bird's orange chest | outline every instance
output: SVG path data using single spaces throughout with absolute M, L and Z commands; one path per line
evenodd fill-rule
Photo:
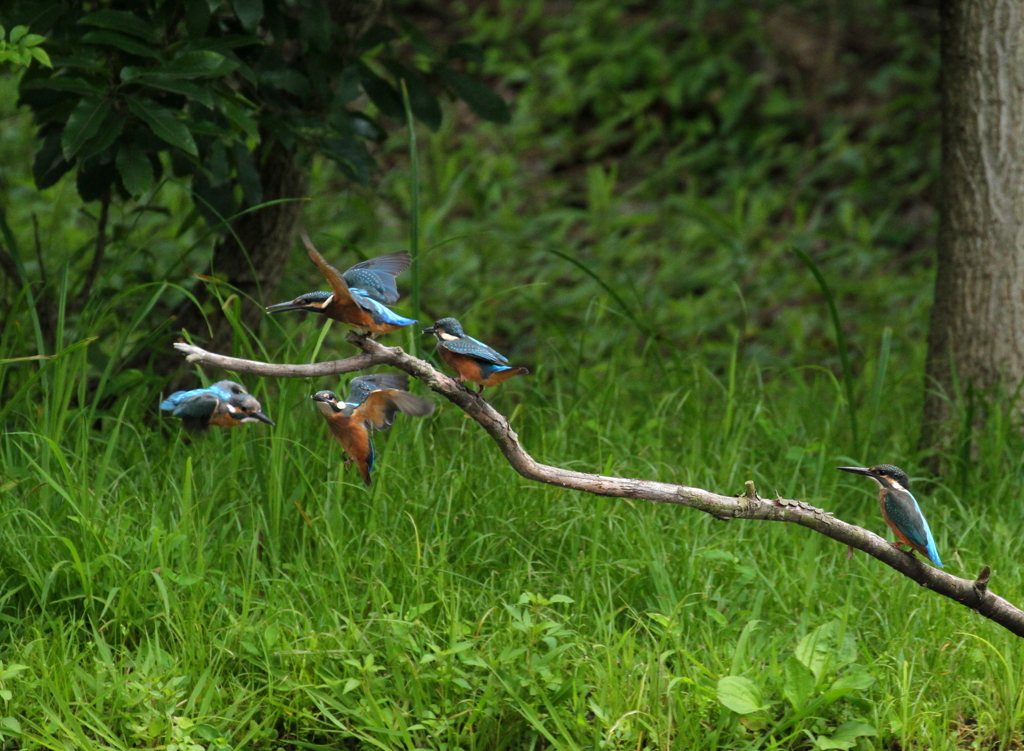
M 328 418 L 329 429 L 342 445 L 344 449 L 357 459 L 369 453 L 369 433 L 364 425 L 342 412 L 340 412 Z

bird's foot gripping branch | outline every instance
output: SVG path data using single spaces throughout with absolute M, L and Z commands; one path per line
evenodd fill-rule
M 405 353 L 401 348 L 384 346 L 375 340 L 350 334 L 348 340 L 362 350 L 361 354 L 340 360 L 301 365 L 267 363 L 224 356 L 182 342 L 174 345 L 191 362 L 264 377 L 320 377 L 360 371 L 375 365 L 389 365 L 415 377 L 470 416 L 489 434 L 511 466 L 526 479 L 601 496 L 626 498 L 689 506 L 723 520 L 740 519 L 795 523 L 862 551 L 932 591 L 963 604 L 1020 637 L 1024 637 L 1024 611 L 988 590 L 990 571 L 986 565 L 976 580 L 959 578 L 927 564 L 897 548 L 873 532 L 835 518 L 831 513 L 802 501 L 762 498 L 748 481 L 745 492 L 737 496 L 720 495 L 703 489 L 639 479 L 614 477 L 585 473 L 539 463 L 526 452 L 505 417 L 453 379 L 433 368 L 429 363 Z

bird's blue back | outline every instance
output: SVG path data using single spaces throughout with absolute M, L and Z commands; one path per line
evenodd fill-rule
M 397 326 L 406 326 L 417 322 L 417 320 L 404 317 L 396 313 L 374 298 L 361 288 L 350 288 L 353 300 L 362 308 L 370 313 L 378 324 L 385 323 Z
M 161 410 L 170 411 L 174 417 L 207 417 L 211 416 L 219 403 L 225 403 L 232 398 L 231 392 L 214 385 L 206 388 L 175 392 L 163 401 L 160 406 Z
M 456 353 L 472 357 L 479 360 L 501 366 L 507 365 L 508 359 L 489 346 L 469 336 L 465 336 L 455 340 L 441 340 L 438 345 Z M 496 368 L 493 370 L 501 370 L 507 368 Z
M 930 558 L 940 567 L 944 566 L 940 559 L 932 532 L 916 500 L 910 491 L 904 489 L 898 490 L 888 489 L 884 491 L 886 512 L 899 529 L 914 543 L 926 549 Z

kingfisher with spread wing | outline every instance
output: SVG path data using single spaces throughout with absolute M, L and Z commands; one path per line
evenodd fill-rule
M 346 401 L 341 401 L 334 392 L 326 390 L 317 392 L 311 397 L 326 420 L 330 431 L 357 466 L 365 484 L 370 485 L 375 455 L 371 434 L 373 430 L 386 430 L 392 426 L 398 412 L 420 417 L 430 415 L 434 409 L 434 403 L 408 392 L 408 375 L 390 373 L 359 376 L 351 380 L 349 394 Z
M 297 310 L 317 313 L 373 335 L 387 333 L 414 324 L 416 320 L 400 316 L 386 306 L 398 302 L 399 296 L 395 278 L 410 266 L 411 258 L 408 252 L 400 251 L 379 256 L 357 264 L 343 273 L 331 266 L 316 249 L 306 231 L 302 228 L 300 235 L 309 257 L 319 269 L 331 288 L 331 292 L 321 291 L 309 292 L 290 301 L 268 306 L 266 310 L 272 313 Z
M 190 432 L 204 432 L 211 426 L 232 427 L 246 423 L 259 421 L 271 425 L 275 424 L 263 411 L 259 401 L 247 392 L 245 388 L 236 382 L 224 380 L 205 388 L 174 392 L 159 405 L 162 410 L 171 412 L 172 416 L 181 418 L 183 427 Z

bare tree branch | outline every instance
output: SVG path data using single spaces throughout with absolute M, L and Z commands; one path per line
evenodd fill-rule
M 401 348 L 384 346 L 372 339 L 352 334 L 347 338 L 365 353 L 338 361 L 304 365 L 278 365 L 222 356 L 185 343 L 173 345 L 187 356 L 187 360 L 238 372 L 271 377 L 311 377 L 341 374 L 380 364 L 393 366 L 419 379 L 464 411 L 485 429 L 513 468 L 527 479 L 602 496 L 627 498 L 690 506 L 723 520 L 744 519 L 794 523 L 811 529 L 839 542 L 864 552 L 932 591 L 961 603 L 1020 637 L 1024 637 L 1024 611 L 988 590 L 990 570 L 986 565 L 976 580 L 962 579 L 931 566 L 897 548 L 875 533 L 835 518 L 831 513 L 802 501 L 761 498 L 751 481 L 747 481 L 744 493 L 737 496 L 724 496 L 703 489 L 638 479 L 611 477 L 574 471 L 539 463 L 526 452 L 506 419 L 478 396 L 427 363 L 404 352 Z

